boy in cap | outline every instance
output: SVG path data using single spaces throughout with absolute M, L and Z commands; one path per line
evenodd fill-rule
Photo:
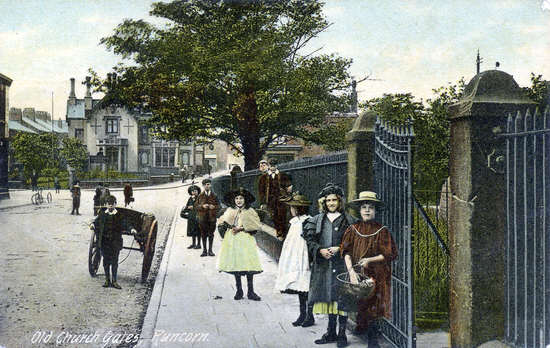
M 201 182 L 205 190 L 199 194 L 196 204 L 197 204 L 198 217 L 203 247 L 203 252 L 200 256 L 202 257 L 207 256 L 215 256 L 212 250 L 213 239 L 214 237 L 214 232 L 216 228 L 216 217 L 219 206 L 219 202 L 217 197 L 211 190 L 211 179 L 205 179 Z M 206 243 L 208 239 L 208 250 L 207 252 Z
M 278 161 L 274 158 L 270 158 L 268 161 L 268 170 L 261 175 L 259 179 L 258 188 L 259 196 L 261 205 L 266 207 L 268 211 L 269 211 L 279 238 L 284 238 L 286 234 L 287 214 L 287 206 L 279 199 L 288 197 L 292 191 L 291 177 L 286 174 L 281 172 L 277 169 Z

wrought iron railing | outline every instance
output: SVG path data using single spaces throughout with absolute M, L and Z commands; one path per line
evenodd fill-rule
M 508 343 L 518 347 L 546 347 L 550 345 L 550 209 L 549 201 L 550 193 L 550 110 L 548 107 L 543 114 L 537 110 L 533 116 L 528 110 L 526 114 L 509 115 L 507 122 L 507 133 L 501 136 L 506 137 L 507 213 L 506 266 L 506 304 L 505 319 L 506 325 L 505 338 Z

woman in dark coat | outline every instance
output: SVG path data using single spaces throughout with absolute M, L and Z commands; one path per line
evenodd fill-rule
M 188 188 L 188 192 L 190 196 L 184 208 L 181 212 L 181 217 L 187 219 L 187 236 L 192 238 L 192 243 L 187 249 L 201 249 L 200 240 L 200 231 L 199 224 L 197 216 L 197 208 L 196 202 L 201 190 L 198 186 L 192 185 Z
M 347 314 L 341 307 L 339 300 L 339 292 L 340 282 L 335 276 L 346 271 L 344 261 L 338 254 L 343 234 L 346 229 L 356 221 L 353 217 L 344 212 L 343 191 L 340 187 L 329 183 L 320 193 L 318 198 L 322 200 L 323 212 L 305 221 L 303 227 L 303 236 L 308 246 L 309 255 L 312 259 L 312 272 L 308 302 L 313 303 L 313 313 L 320 314 L 328 314 L 329 318 L 327 331 L 320 339 L 315 340 L 315 344 L 323 344 L 337 342 L 338 348 L 347 346 L 346 328 L 347 324 Z M 337 318 L 339 326 L 338 335 L 336 331 Z
M 350 206 L 358 210 L 362 220 L 353 224 L 346 230 L 342 239 L 341 250 L 352 283 L 358 283 L 358 276 L 352 265 L 360 266 L 364 275 L 374 279 L 375 287 L 374 294 L 366 298 L 358 299 L 356 335 L 367 331 L 369 347 L 378 347 L 376 332 L 372 324 L 376 319 L 384 317 L 389 319 L 391 315 L 391 262 L 397 258 L 397 248 L 389 230 L 384 226 L 374 220 L 376 211 L 381 208 L 382 204 L 375 192 L 365 191 L 360 193 L 358 198 L 350 202 Z

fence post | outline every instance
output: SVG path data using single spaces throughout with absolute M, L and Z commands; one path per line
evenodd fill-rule
M 373 165 L 375 141 L 375 125 L 377 114 L 372 111 L 367 111 L 362 113 L 355 121 L 352 130 L 346 134 L 347 151 L 348 155 L 347 182 L 347 202 L 356 198 L 358 193 L 365 190 L 374 190 L 374 176 Z
M 476 347 L 485 342 L 504 337 L 505 252 L 506 220 L 506 199 L 505 150 L 504 140 L 495 135 L 506 130 L 507 113 L 523 112 L 535 104 L 526 98 L 512 76 L 502 71 L 490 70 L 476 75 L 467 85 L 462 100 L 450 106 L 450 179 L 452 196 L 450 200 L 449 225 L 450 266 L 450 330 L 452 347 Z

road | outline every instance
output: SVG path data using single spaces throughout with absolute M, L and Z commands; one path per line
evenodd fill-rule
M 88 272 L 88 249 L 91 232 L 88 225 L 92 220 L 93 190 L 82 191 L 81 216 L 70 215 L 71 205 L 70 193 L 66 190 L 54 195 L 54 202 L 38 206 L 29 206 L 0 211 L 0 243 L 2 250 L 0 257 L 0 347 L 21 347 L 58 346 L 67 347 L 78 346 L 77 341 L 82 342 L 93 335 L 103 338 L 123 333 L 128 342 L 139 336 L 139 332 L 163 250 L 170 224 L 176 208 L 182 204 L 179 199 L 186 188 L 170 188 L 172 189 L 134 190 L 135 201 L 133 209 L 154 214 L 159 222 L 158 234 L 155 256 L 150 276 L 145 284 L 140 283 L 143 254 L 137 251 L 122 250 L 120 254 L 119 283 L 124 289 L 103 288 L 103 267 L 99 268 L 98 277 L 92 278 Z M 131 246 L 134 237 L 124 235 L 124 246 Z M 123 202 L 122 191 L 112 191 L 119 202 Z M 87 347 L 104 346 L 100 339 L 96 344 L 88 344 Z

